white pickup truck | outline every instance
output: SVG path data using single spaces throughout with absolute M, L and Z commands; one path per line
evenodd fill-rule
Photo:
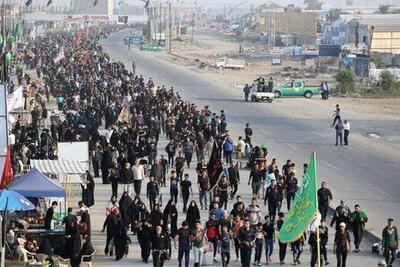
M 265 101 L 265 100 L 269 103 L 271 103 L 273 100 L 275 96 L 274 93 L 270 92 L 261 91 L 258 85 L 258 83 L 253 83 L 250 93 L 250 98 L 252 102 Z
M 226 57 L 221 57 L 220 59 L 219 57 L 215 64 L 218 68 L 222 67 L 223 68 L 240 69 L 244 69 L 245 67 L 245 60 L 228 58 Z

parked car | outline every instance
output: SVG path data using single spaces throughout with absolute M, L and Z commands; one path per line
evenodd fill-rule
M 275 98 L 278 98 L 282 96 L 302 96 L 306 98 L 310 98 L 314 95 L 319 95 L 320 93 L 320 89 L 319 85 L 309 85 L 307 84 L 303 81 L 290 81 L 282 85 L 274 87 L 274 90 Z

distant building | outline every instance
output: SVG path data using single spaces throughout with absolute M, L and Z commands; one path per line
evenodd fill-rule
M 74 14 L 101 15 L 113 15 L 114 13 L 114 0 L 98 0 L 96 6 L 94 6 L 94 1 L 86 0 L 83 0 L 79 1 L 73 1 L 73 9 L 72 13 Z
M 263 10 L 258 20 L 258 26 L 267 31 L 268 32 L 273 32 L 277 36 L 284 35 L 285 38 L 289 36 L 296 39 L 297 45 L 310 44 L 314 44 L 316 35 L 317 25 L 317 21 L 320 13 L 314 11 L 300 10 L 302 9 L 292 6 L 286 8 L 276 9 L 269 9 Z
M 365 14 L 363 15 L 341 15 L 337 21 L 325 25 L 323 34 L 320 41 L 321 44 L 353 45 L 363 49 L 363 45 L 372 52 L 400 54 L 400 14 Z

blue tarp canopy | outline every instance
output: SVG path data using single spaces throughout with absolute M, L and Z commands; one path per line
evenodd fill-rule
M 8 189 L 15 191 L 26 197 L 65 197 L 65 191 L 62 186 L 58 181 L 54 181 L 47 177 L 38 170 L 36 168 L 32 168 L 31 170 L 16 180 Z

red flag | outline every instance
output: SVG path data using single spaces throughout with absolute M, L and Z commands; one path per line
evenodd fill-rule
M 221 160 L 221 156 L 220 151 L 216 142 L 214 140 L 213 149 L 207 166 L 207 170 L 210 183 L 210 187 L 209 191 L 213 190 L 214 188 L 218 183 L 222 173 L 223 175 L 223 166 Z
M 77 31 L 75 35 L 75 45 L 78 46 L 81 42 L 81 32 L 79 31 Z
M 90 55 L 88 51 L 85 51 L 83 57 L 84 63 L 87 64 L 90 58 Z
M 11 180 L 13 176 L 13 172 L 11 164 L 11 152 L 9 147 L 8 146 L 7 150 L 5 162 L 0 185 L 0 189 L 4 189 L 9 183 Z

